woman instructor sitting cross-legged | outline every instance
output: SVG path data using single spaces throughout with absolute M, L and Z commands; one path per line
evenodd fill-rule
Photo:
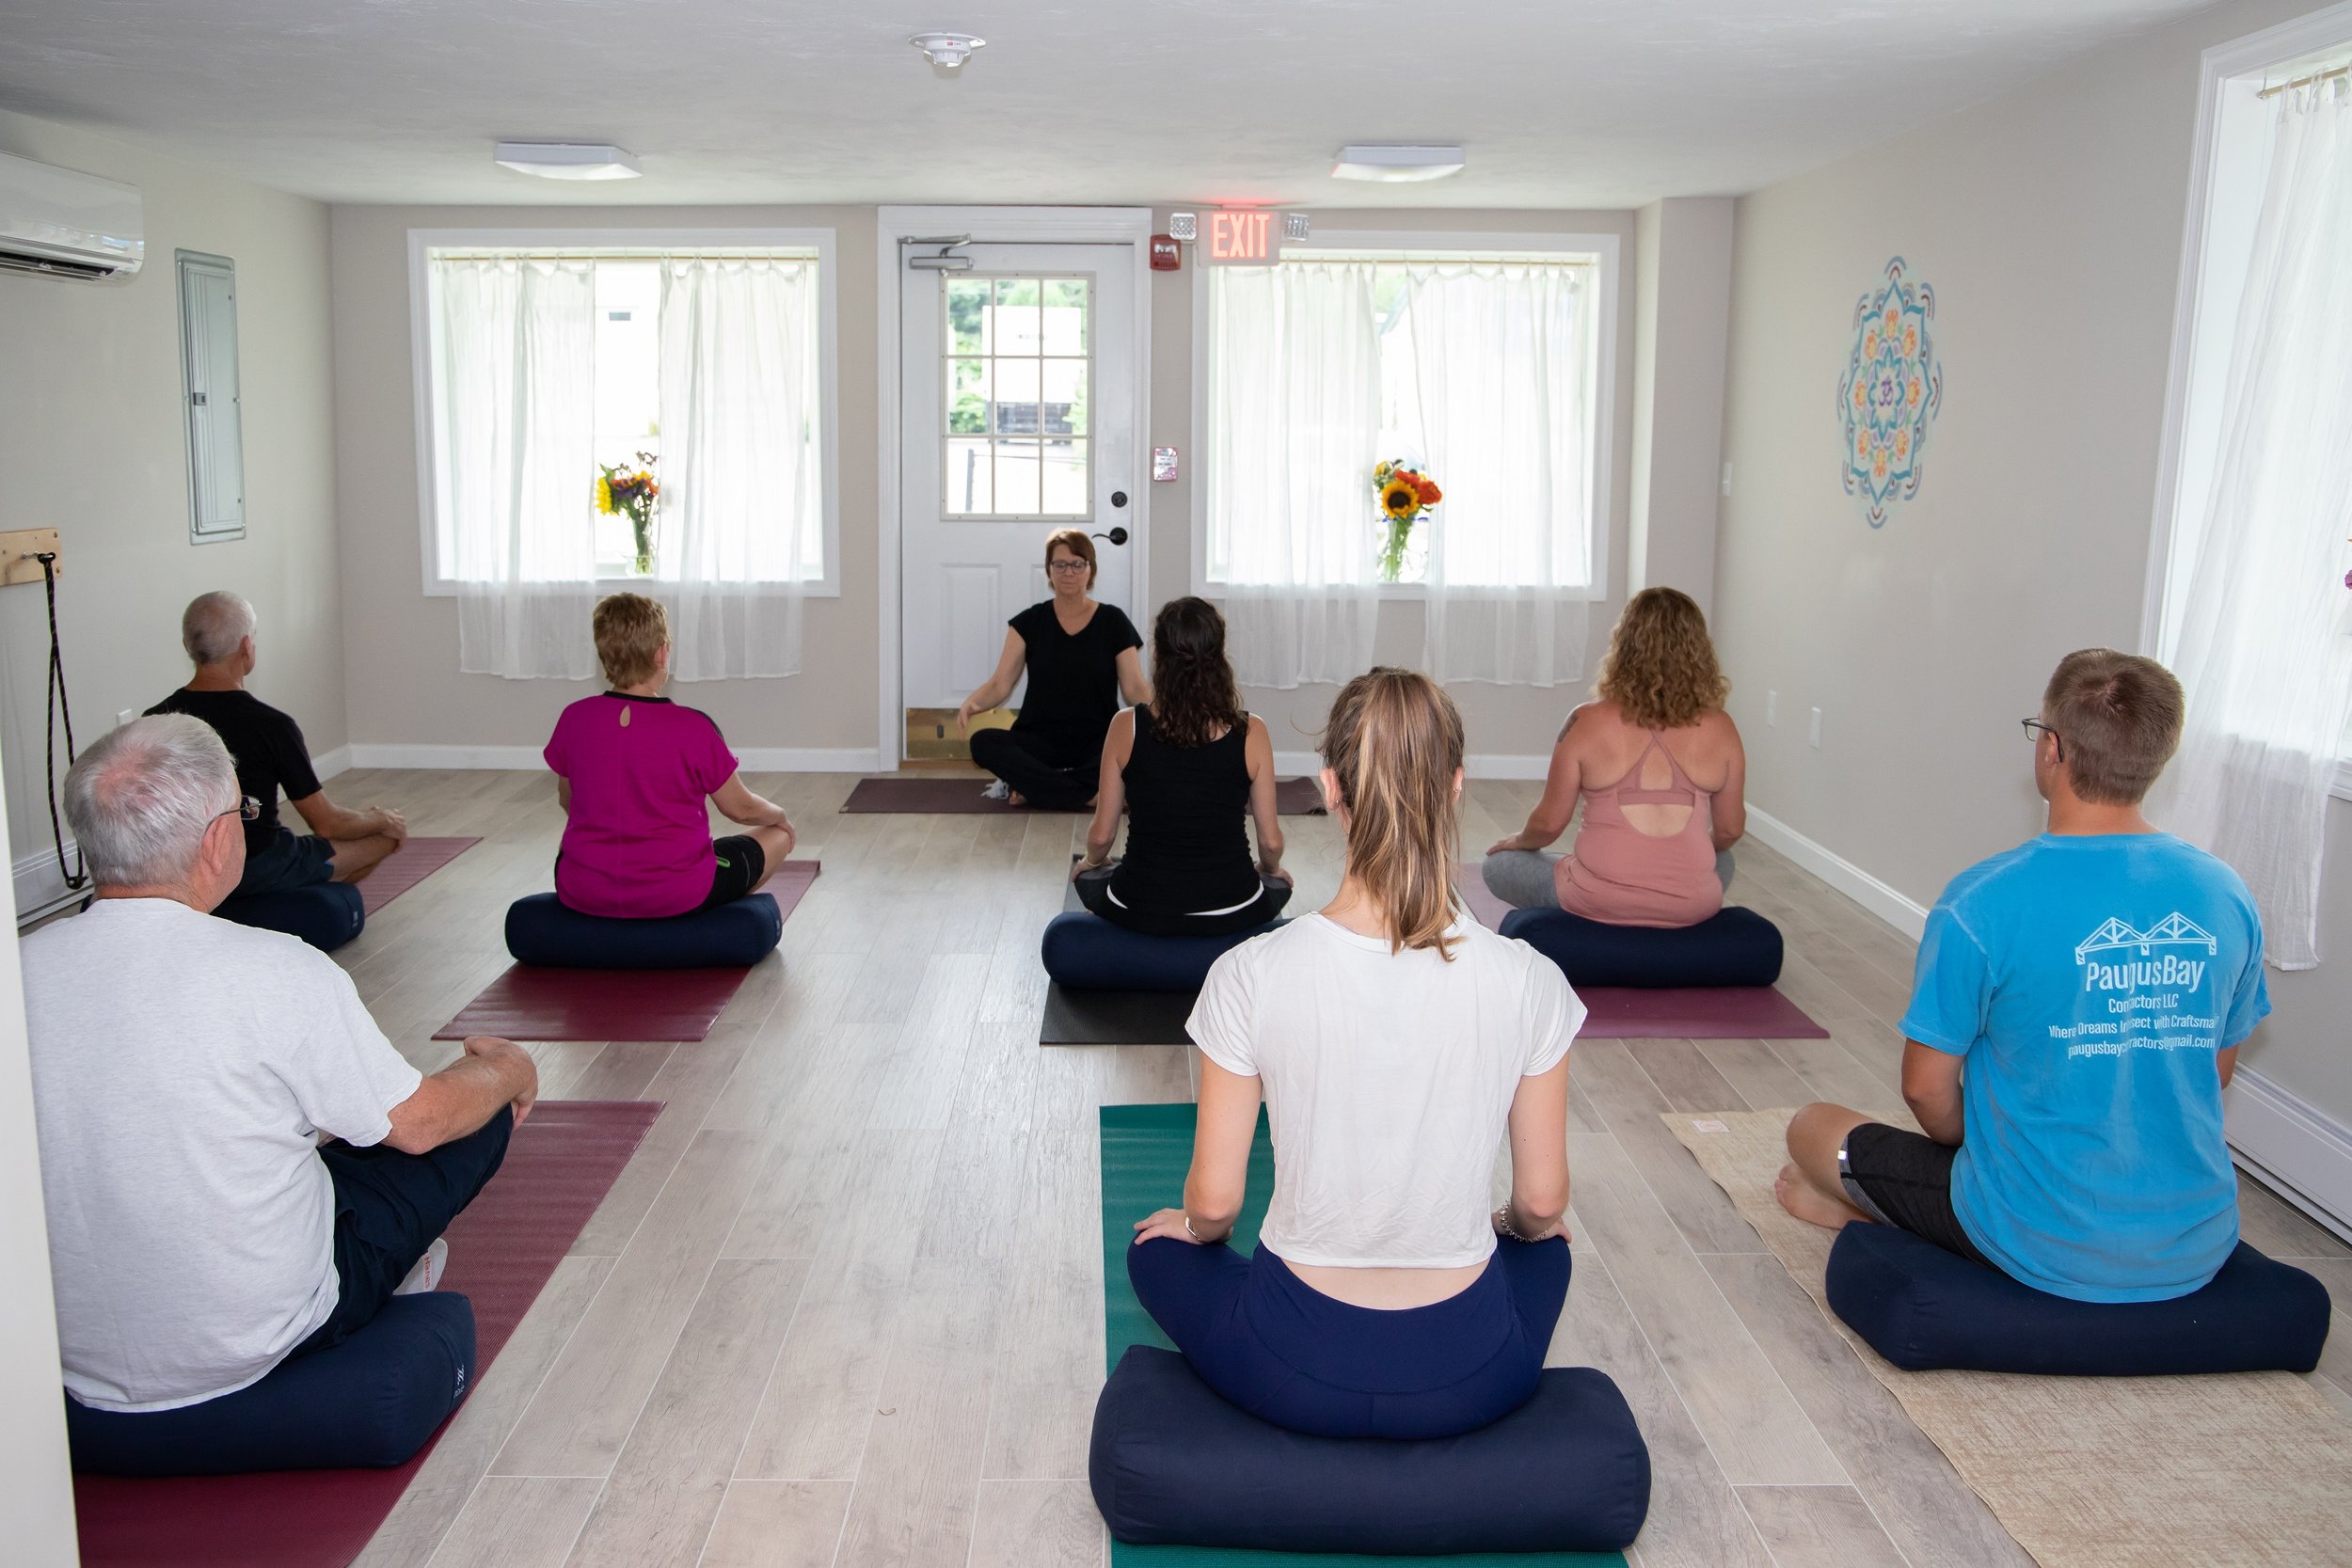
M 973 761 L 1001 780 L 1011 802 L 1051 810 L 1083 810 L 1094 797 L 1104 740 L 1122 696 L 1133 705 L 1151 698 L 1138 653 L 1143 641 L 1124 611 L 1089 597 L 1097 571 L 1094 546 L 1084 530 L 1065 529 L 1049 535 L 1045 559 L 1054 596 L 1012 617 L 996 671 L 957 709 L 958 731 L 970 735 Z M 972 715 L 999 705 L 1010 696 L 1026 664 L 1028 689 L 1012 728 L 969 732 Z

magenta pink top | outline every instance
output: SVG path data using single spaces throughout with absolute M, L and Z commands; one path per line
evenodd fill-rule
M 570 806 L 556 869 L 556 892 L 563 904 L 587 914 L 621 918 L 655 918 L 683 913 L 700 906 L 710 893 L 716 860 L 705 801 L 735 774 L 739 762 L 707 715 L 665 700 L 608 692 L 573 703 L 564 709 L 543 754 L 548 768 L 570 784 Z
M 1608 787 L 1583 789 L 1583 817 L 1571 853 L 1555 863 L 1555 888 L 1562 909 L 1587 919 L 1623 926 L 1676 927 L 1698 924 L 1721 911 L 1724 890 L 1715 871 L 1710 794 L 1694 786 L 1656 731 L 1646 748 L 1622 778 Z M 1691 816 L 1681 831 L 1670 835 L 1645 834 L 1626 819 L 1622 808 L 1628 804 L 1689 805 Z M 1665 757 L 1671 770 L 1670 787 L 1645 790 L 1635 784 L 1652 750 Z

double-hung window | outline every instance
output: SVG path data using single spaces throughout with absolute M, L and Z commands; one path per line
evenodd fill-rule
M 831 230 L 723 235 L 412 232 L 425 591 L 461 597 L 462 667 L 509 674 L 580 674 L 581 654 L 564 620 L 595 593 L 637 583 L 672 605 L 681 676 L 774 674 L 798 667 L 798 600 L 837 592 Z
M 1392 246 L 1369 236 L 1288 249 L 1273 267 L 1206 269 L 1200 449 L 1206 469 L 1196 574 L 1205 593 L 1239 606 L 1244 641 L 1258 607 L 1273 601 L 1287 626 L 1305 604 L 1329 627 L 1343 601 L 1411 595 L 1427 603 L 1424 663 L 1442 678 L 1551 683 L 1581 674 L 1586 608 L 1606 587 L 1606 397 L 1616 241 L 1608 236 L 1461 249 Z M 1373 481 L 1379 463 L 1397 462 L 1436 483 L 1442 499 L 1413 525 L 1393 573 L 1379 561 L 1389 530 Z M 1257 680 L 1331 679 L 1301 638 L 1291 637 L 1308 655 L 1304 666 L 1283 654 L 1271 666 L 1243 649 Z

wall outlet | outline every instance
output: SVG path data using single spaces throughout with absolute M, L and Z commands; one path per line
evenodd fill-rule
M 119 710 L 117 721 L 118 728 L 134 721 L 138 715 L 138 711 L 135 709 Z
M 1768 726 L 1777 726 L 1777 690 L 1768 690 L 1765 707 L 1765 720 Z
M 1810 710 L 1809 738 L 1812 748 L 1819 749 L 1822 743 L 1822 709 L 1817 706 Z
M 1733 494 L 1733 465 L 1726 461 L 1723 466 L 1720 485 L 1721 496 L 1726 498 Z

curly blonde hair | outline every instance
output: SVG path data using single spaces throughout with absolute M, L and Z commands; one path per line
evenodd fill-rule
M 1702 610 L 1689 595 L 1672 588 L 1653 587 L 1637 592 L 1628 602 L 1615 626 L 1594 689 L 1596 697 L 1618 704 L 1628 722 L 1645 729 L 1677 729 L 1691 725 L 1706 713 L 1722 707 L 1730 685 L 1720 669 Z

